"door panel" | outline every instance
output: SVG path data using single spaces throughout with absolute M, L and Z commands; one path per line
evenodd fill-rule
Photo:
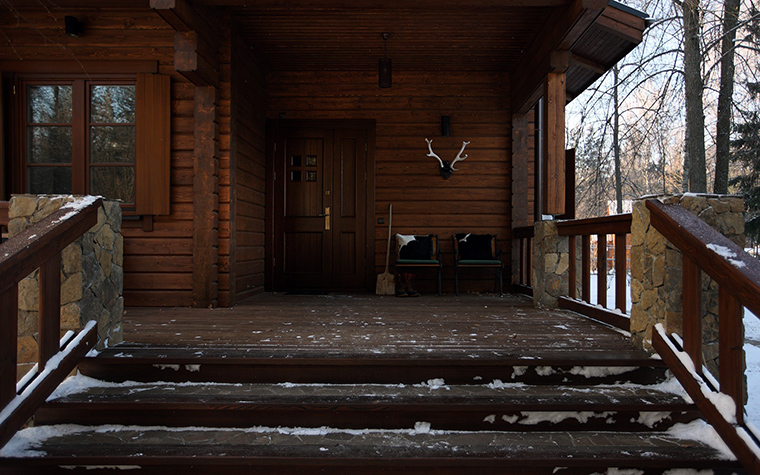
M 362 290 L 367 288 L 366 200 L 366 133 L 364 129 L 322 128 L 282 128 L 275 129 L 274 190 L 274 282 L 276 290 Z

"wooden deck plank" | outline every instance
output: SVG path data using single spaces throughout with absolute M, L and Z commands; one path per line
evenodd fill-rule
M 410 298 L 381 297 L 369 294 L 312 296 L 275 294 L 261 294 L 232 308 L 210 309 L 175 308 L 129 308 L 123 318 L 125 342 L 160 346 L 185 345 L 201 347 L 226 346 L 261 350 L 261 356 L 272 357 L 280 354 L 317 355 L 340 354 L 344 356 L 401 355 L 433 358 L 466 354 L 487 357 L 539 358 L 544 354 L 586 361 L 588 354 L 605 352 L 629 359 L 647 359 L 648 355 L 631 347 L 629 335 L 568 311 L 552 311 L 535 308 L 531 299 L 520 296 L 475 295 Z

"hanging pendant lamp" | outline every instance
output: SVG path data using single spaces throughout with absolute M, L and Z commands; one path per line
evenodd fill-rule
M 392 63 L 391 59 L 387 57 L 387 41 L 391 33 L 383 33 L 382 36 L 384 40 L 385 44 L 384 57 L 379 59 L 378 73 L 379 83 L 379 88 L 390 88 L 392 85 Z

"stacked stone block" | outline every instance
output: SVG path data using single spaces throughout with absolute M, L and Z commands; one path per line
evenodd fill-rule
M 65 332 L 70 330 L 79 331 L 87 321 L 94 320 L 98 323 L 99 334 L 98 345 L 99 349 L 122 341 L 121 318 L 124 310 L 123 293 L 123 239 L 121 235 L 121 209 L 118 201 L 104 201 L 104 206 L 98 210 L 98 223 L 87 232 L 63 250 L 61 272 L 61 331 Z M 18 369 L 19 375 L 26 373 L 37 360 L 39 282 L 36 271 L 19 282 L 19 340 Z M 15 195 L 11 198 L 9 210 L 9 235 L 12 237 L 59 209 L 64 204 L 76 200 L 72 195 Z
M 567 236 L 558 236 L 557 221 L 537 221 L 534 225 L 533 293 L 535 306 L 546 308 L 557 308 L 559 296 L 568 296 L 569 250 Z

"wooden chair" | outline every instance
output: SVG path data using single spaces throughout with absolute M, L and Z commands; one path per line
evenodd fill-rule
M 396 244 L 394 248 L 395 262 L 394 267 L 396 272 L 403 270 L 419 268 L 435 269 L 437 272 L 437 285 L 438 295 L 441 295 L 442 285 L 442 280 L 441 276 L 442 266 L 441 253 L 438 236 L 433 234 L 429 235 L 422 235 L 408 236 L 396 234 L 395 238 Z M 408 237 L 413 239 L 407 241 Z
M 480 234 L 469 234 L 461 233 L 452 236 L 454 253 L 454 262 L 455 294 L 458 295 L 458 272 L 460 268 L 491 268 L 495 270 L 495 291 L 497 287 L 501 296 L 503 293 L 503 269 L 502 254 L 498 247 L 496 235 Z

